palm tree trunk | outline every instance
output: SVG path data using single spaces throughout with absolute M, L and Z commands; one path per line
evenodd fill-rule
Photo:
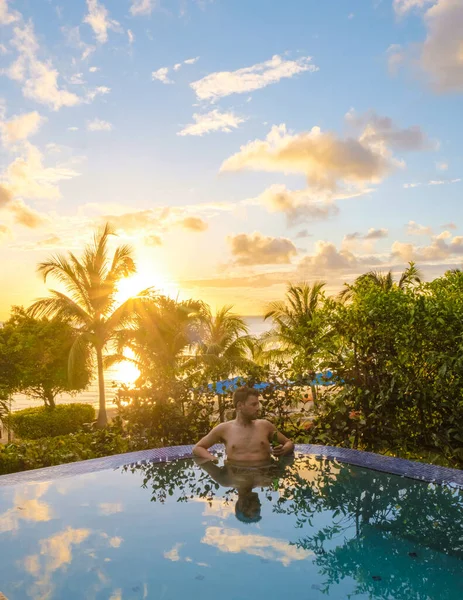
M 98 378 L 99 398 L 99 410 L 97 420 L 97 426 L 101 428 L 107 426 L 107 417 L 105 401 L 105 387 L 103 365 L 103 360 L 102 349 L 98 348 L 96 349 L 97 357 Z

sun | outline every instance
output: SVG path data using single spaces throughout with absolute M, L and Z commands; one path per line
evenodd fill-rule
M 118 290 L 116 294 L 116 300 L 119 305 L 128 299 L 137 295 L 143 290 L 152 287 L 153 291 L 172 298 L 176 298 L 179 293 L 179 286 L 175 281 L 155 272 L 139 272 L 131 276 L 123 279 L 118 282 Z

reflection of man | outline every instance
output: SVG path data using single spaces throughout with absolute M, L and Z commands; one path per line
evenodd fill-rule
M 247 387 L 241 387 L 234 393 L 233 400 L 236 411 L 236 419 L 218 425 L 195 445 L 193 453 L 197 458 L 215 461 L 216 459 L 209 451 L 210 447 L 217 443 L 223 442 L 225 445 L 228 462 L 237 466 L 257 466 L 270 464 L 272 451 L 276 457 L 292 454 L 294 447 L 294 443 L 281 433 L 277 431 L 274 425 L 268 421 L 257 418 L 260 406 L 259 401 L 259 394 L 255 389 Z M 271 438 L 276 440 L 275 447 L 271 448 Z
M 252 523 L 261 520 L 261 503 L 258 494 L 252 490 L 257 487 L 266 487 L 270 486 L 284 474 L 285 467 L 292 461 L 292 457 L 288 459 L 282 459 L 281 462 L 271 461 L 267 466 L 248 466 L 244 467 L 235 465 L 227 461 L 223 467 L 220 467 L 212 461 L 203 462 L 200 458 L 195 461 L 218 483 L 223 487 L 236 488 L 238 496 L 235 508 L 235 514 L 238 520 L 245 523 Z

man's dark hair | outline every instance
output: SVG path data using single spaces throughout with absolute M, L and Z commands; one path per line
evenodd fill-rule
M 236 410 L 238 403 L 243 402 L 244 404 L 248 398 L 252 396 L 259 397 L 259 392 L 255 389 L 251 387 L 244 386 L 239 388 L 234 392 L 233 397 L 233 403 Z

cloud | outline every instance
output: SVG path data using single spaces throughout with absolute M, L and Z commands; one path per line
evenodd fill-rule
M 14 35 L 11 44 L 18 50 L 18 59 L 4 72 L 8 77 L 22 84 L 22 91 L 24 96 L 47 106 L 54 110 L 58 110 L 64 106 L 74 106 L 83 101 L 77 95 L 59 87 L 58 82 L 58 71 L 54 69 L 50 61 L 46 63 L 39 60 L 36 55 L 39 48 L 34 32 L 32 22 L 14 28 Z
M 236 171 L 245 169 L 262 171 L 305 174 L 310 186 L 318 190 L 337 190 L 339 182 L 360 185 L 372 182 L 378 182 L 391 170 L 392 165 L 389 159 L 353 138 L 339 139 L 332 133 L 323 133 L 318 126 L 309 131 L 294 135 L 287 132 L 286 125 L 273 126 L 265 140 L 255 140 L 241 147 L 240 151 L 223 162 L 220 171 Z
M 18 199 L 10 203 L 7 207 L 9 211 L 13 213 L 15 223 L 19 224 L 31 229 L 36 229 L 47 223 L 48 219 L 37 211 L 26 205 L 22 200 Z
M 307 229 L 305 229 L 298 232 L 295 237 L 297 239 L 303 239 L 308 237 L 312 237 L 312 234 L 309 233 Z
M 122 512 L 123 511 L 123 507 L 121 503 L 101 503 L 98 505 L 99 509 L 99 513 L 106 516 Z
M 127 31 L 128 39 L 128 41 L 130 45 L 134 43 L 135 37 L 133 33 L 129 28 Z
M 70 131 L 74 132 L 79 130 L 79 128 L 74 126 L 70 126 L 72 127 L 68 127 L 68 131 Z
M 285 185 L 273 185 L 256 198 L 254 202 L 262 205 L 267 208 L 270 212 L 280 212 L 286 215 L 288 228 L 304 222 L 319 220 L 325 220 L 338 214 L 339 210 L 337 206 L 331 201 L 318 201 L 309 190 L 302 190 L 292 191 L 287 189 Z
M 177 63 L 173 66 L 173 70 L 175 71 L 177 71 L 182 67 L 182 63 Z
M 411 10 L 419 8 L 420 9 L 431 3 L 435 2 L 435 0 L 393 0 L 393 6 L 395 11 L 397 15 L 402 16 Z
M 422 262 L 434 262 L 450 258 L 453 256 L 461 256 L 463 253 L 463 236 L 457 236 L 453 237 L 449 231 L 445 231 L 433 237 L 430 245 L 418 247 L 413 244 L 396 241 L 393 245 L 391 251 L 392 257 L 407 262 L 411 261 Z
M 422 186 L 426 186 L 445 185 L 458 183 L 462 181 L 462 179 L 460 178 L 454 178 L 456 179 L 440 180 L 430 180 L 426 183 L 421 183 L 417 182 L 413 183 L 406 183 L 402 186 L 406 189 L 414 188 Z
M 68 45 L 74 48 L 77 48 L 81 53 L 81 60 L 85 60 L 96 50 L 96 46 L 88 44 L 81 39 L 80 30 L 79 25 L 74 27 L 62 27 L 61 30 L 64 35 L 65 35 Z
M 118 22 L 109 18 L 109 13 L 103 4 L 99 3 L 98 0 L 87 0 L 88 13 L 84 19 L 84 23 L 87 23 L 93 30 L 97 41 L 101 44 L 106 43 L 108 39 L 108 30 L 119 31 L 121 30 L 120 26 Z
M 368 240 L 374 240 L 386 238 L 388 237 L 388 230 L 384 228 L 379 229 L 371 228 L 370 228 L 363 238 L 363 239 Z
M 184 546 L 184 543 L 176 543 L 172 548 L 171 550 L 167 551 L 164 552 L 164 558 L 165 558 L 174 562 L 178 562 L 180 559 L 179 551 L 182 546 Z
M 7 205 L 13 198 L 13 194 L 12 191 L 5 186 L 4 185 L 0 185 L 0 209 Z
M 144 239 L 144 244 L 151 247 L 157 247 L 162 246 L 162 239 L 160 236 L 156 235 L 149 235 L 151 236 L 146 236 Z
M 198 56 L 193 58 L 187 59 L 184 62 L 184 64 L 189 65 L 195 64 L 199 59 L 200 57 Z
M 5 145 L 26 139 L 37 132 L 40 126 L 47 120 L 35 111 L 20 115 L 14 116 L 9 120 L 0 124 L 0 128 L 2 133 L 2 140 Z
M 255 140 L 241 147 L 240 151 L 225 160 L 221 166 L 221 171 L 236 171 L 245 169 L 261 171 L 305 174 L 309 187 L 316 193 L 342 193 L 342 197 L 350 197 L 366 192 L 365 186 L 370 183 L 379 183 L 393 168 L 403 168 L 406 163 L 393 157 L 392 150 L 417 151 L 430 147 L 428 140 L 420 128 L 416 126 L 405 129 L 398 128 L 389 117 L 381 117 L 372 111 L 358 116 L 353 110 L 346 115 L 347 123 L 357 132 L 358 138 L 353 137 L 339 138 L 335 133 L 323 132 L 316 126 L 310 130 L 299 134 L 293 134 L 287 131 L 286 125 L 273 126 L 264 140 Z
M 205 221 L 200 218 L 196 217 L 186 217 L 177 223 L 182 227 L 191 231 L 197 232 L 201 232 L 207 230 L 208 225 Z
M 411 47 L 412 51 L 418 50 L 419 55 L 419 65 L 428 78 L 430 84 L 437 92 L 463 92 L 463 60 L 462 56 L 463 34 L 463 3 L 459 0 L 395 0 L 394 5 L 397 14 L 403 15 L 413 8 L 422 9 L 427 8 L 423 15 L 424 24 L 426 29 L 426 38 L 420 45 Z
M 329 276 L 333 273 L 344 273 L 355 272 L 376 265 L 381 264 L 381 260 L 373 256 L 359 256 L 344 248 L 338 251 L 335 245 L 330 242 L 320 240 L 316 242 L 314 254 L 302 258 L 297 268 L 297 272 L 300 279 L 308 279 L 314 277 L 320 278 L 325 276 Z
M 419 224 L 414 221 L 410 221 L 407 225 L 407 234 L 410 235 L 432 235 L 432 228 L 428 226 L 428 227 Z
M 45 167 L 43 163 L 43 156 L 39 149 L 28 142 L 24 142 L 21 151 L 21 155 L 14 159 L 6 169 L 2 176 L 4 182 L 10 193 L 15 196 L 20 196 L 32 199 L 47 200 L 55 200 L 60 199 L 61 195 L 57 184 L 61 181 L 73 178 L 80 174 L 64 165 L 58 165 L 54 167 Z
M 297 256 L 297 249 L 291 240 L 287 238 L 278 238 L 265 236 L 258 232 L 251 234 L 240 234 L 228 237 L 228 241 L 231 247 L 231 251 L 235 264 L 241 266 L 275 264 L 290 264 L 292 257 Z
M 220 112 L 217 108 L 205 114 L 193 114 L 194 123 L 188 125 L 177 134 L 181 136 L 193 135 L 194 136 L 201 136 L 207 133 L 218 131 L 226 132 L 228 133 L 237 128 L 241 123 L 245 122 L 246 119 L 236 115 L 232 112 Z
M 19 20 L 20 16 L 16 11 L 10 12 L 9 13 L 8 0 L 0 0 L 0 25 L 9 25 Z
M 93 66 L 89 68 L 89 72 L 94 73 L 99 71 L 100 69 L 99 67 Z
M 356 115 L 355 111 L 349 111 L 346 116 L 346 120 L 351 124 L 355 126 L 364 129 L 359 139 L 362 144 L 381 150 L 382 147 L 390 148 L 394 150 L 411 151 L 425 150 L 431 146 L 425 134 L 419 126 L 414 126 L 404 129 L 399 128 L 390 118 L 377 115 L 373 110 L 360 115 Z
M 294 561 L 307 560 L 309 556 L 313 556 L 313 552 L 296 547 L 285 540 L 256 534 L 243 534 L 237 529 L 217 527 L 207 527 L 204 536 L 201 540 L 201 543 L 215 547 L 222 552 L 227 553 L 246 554 L 281 563 L 286 567 Z
M 0 242 L 11 237 L 11 230 L 6 226 L 2 224 L 0 224 Z
M 284 78 L 289 78 L 306 71 L 313 72 L 319 69 L 311 63 L 311 57 L 302 57 L 296 60 L 286 60 L 275 54 L 270 60 L 234 71 L 225 71 L 212 73 L 201 79 L 190 84 L 199 99 L 214 101 L 226 96 L 236 93 L 245 93 L 257 90 L 278 82 Z
M 152 72 L 152 78 L 153 80 L 157 80 L 163 83 L 164 84 L 173 84 L 173 81 L 168 78 L 167 75 L 169 71 L 169 67 L 162 67 L 157 70 Z
M 457 229 L 457 225 L 455 223 L 451 222 L 449 223 L 447 223 L 441 226 L 444 229 L 450 230 L 454 230 Z
M 130 13 L 135 16 L 146 15 L 150 15 L 155 7 L 157 0 L 132 0 L 132 4 L 130 8 Z
M 87 130 L 92 132 L 97 131 L 110 131 L 113 129 L 113 125 L 110 123 L 106 121 L 96 118 L 91 121 L 87 121 Z
M 444 171 L 448 170 L 448 164 L 445 162 L 437 162 L 436 165 L 437 170 Z

